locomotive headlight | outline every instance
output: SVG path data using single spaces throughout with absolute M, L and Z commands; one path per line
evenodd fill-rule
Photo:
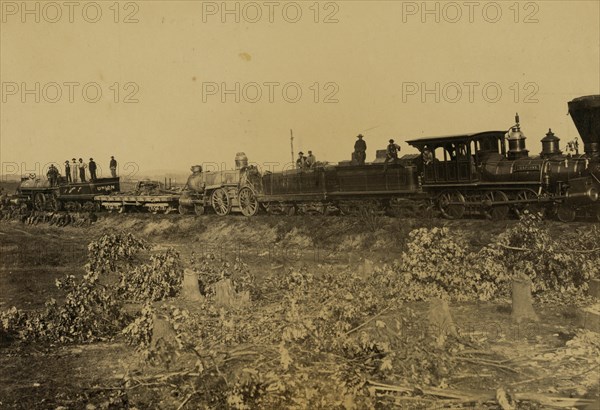
M 594 202 L 598 200 L 599 196 L 598 190 L 594 187 L 588 189 L 587 194 L 589 199 Z

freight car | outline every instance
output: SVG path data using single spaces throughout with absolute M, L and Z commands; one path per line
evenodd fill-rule
M 101 178 L 94 181 L 74 183 L 68 183 L 64 177 L 59 178 L 56 186 L 51 186 L 50 181 L 38 178 L 34 173 L 22 178 L 17 188 L 14 203 L 41 211 L 45 210 L 56 211 L 65 210 L 69 211 L 92 210 L 100 210 L 100 203 L 94 200 L 95 196 L 119 191 L 120 187 L 120 182 L 119 178 Z
M 540 156 L 530 156 L 525 143 L 526 136 L 521 132 L 518 114 L 514 125 L 507 131 L 493 131 L 409 140 L 408 143 L 419 150 L 420 154 L 404 156 L 394 164 L 385 168 L 380 154 L 373 163 L 362 165 L 343 164 L 306 170 L 291 170 L 250 177 L 246 186 L 241 187 L 238 193 L 240 210 L 244 215 L 253 216 L 263 207 L 268 213 L 292 214 L 296 213 L 355 213 L 365 209 L 374 212 L 402 213 L 406 211 L 429 212 L 433 203 L 446 218 L 457 219 L 467 214 L 482 214 L 495 219 L 506 218 L 510 212 L 519 213 L 527 209 L 544 211 L 566 222 L 574 220 L 577 215 L 592 217 L 600 221 L 600 207 L 598 203 L 600 188 L 600 96 L 588 96 L 569 101 L 569 110 L 585 146 L 585 154 L 563 154 L 559 145 L 559 139 L 550 129 L 542 141 L 543 150 Z

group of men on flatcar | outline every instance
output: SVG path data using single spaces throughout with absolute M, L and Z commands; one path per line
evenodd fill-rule
M 97 180 L 97 165 L 93 158 L 90 158 L 88 163 L 85 163 L 81 157 L 78 161 L 73 157 L 72 162 L 65 160 L 64 167 L 65 174 L 64 181 L 68 183 L 86 182 L 86 168 L 89 172 L 89 177 L 92 182 Z M 46 175 L 51 186 L 58 186 L 61 175 L 59 169 L 53 164 L 51 164 Z M 109 166 L 113 178 L 117 178 L 117 162 L 112 155 Z

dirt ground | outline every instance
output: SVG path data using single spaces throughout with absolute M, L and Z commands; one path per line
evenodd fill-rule
M 330 265 L 342 273 L 366 259 L 377 265 L 393 262 L 401 252 L 411 229 L 423 226 L 443 226 L 460 227 L 461 234 L 475 247 L 484 245 L 495 235 L 517 222 L 512 220 L 495 222 L 484 220 L 453 221 L 380 219 L 381 227 L 369 227 L 350 218 L 330 217 L 274 217 L 260 216 L 255 218 L 202 216 L 101 215 L 99 221 L 90 227 L 71 227 L 29 226 L 16 222 L 0 221 L 0 310 L 15 307 L 28 310 L 41 307 L 50 297 L 61 298 L 55 287 L 55 280 L 67 274 L 82 275 L 89 240 L 118 229 L 134 232 L 161 247 L 175 246 L 185 261 L 205 252 L 217 253 L 225 257 L 240 255 L 258 274 L 302 265 L 319 269 Z M 516 393 L 557 394 L 564 397 L 598 399 L 599 355 L 597 334 L 579 332 L 575 306 L 543 304 L 535 307 L 541 322 L 528 325 L 517 325 L 510 321 L 510 300 L 501 300 L 491 303 L 473 302 L 450 305 L 458 329 L 479 344 L 487 347 L 484 351 L 472 353 L 467 358 L 479 366 L 477 373 L 467 366 L 452 376 L 452 388 L 494 390 L 502 386 Z M 84 345 L 23 345 L 7 339 L 0 340 L 0 409 L 28 409 L 87 408 L 107 408 L 116 393 L 110 389 L 135 361 L 133 349 L 118 339 L 114 341 Z M 552 234 L 559 235 L 582 224 L 552 223 Z M 411 308 L 423 312 L 427 307 L 422 303 L 414 303 Z M 114 408 L 131 406 L 122 401 Z M 583 403 L 576 408 L 593 408 Z

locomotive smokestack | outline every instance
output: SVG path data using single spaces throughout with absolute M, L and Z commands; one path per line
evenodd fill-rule
M 600 95 L 593 95 L 576 98 L 568 103 L 569 112 L 576 127 L 584 143 L 584 150 L 589 156 L 596 159 L 600 159 Z
M 520 125 L 520 119 L 518 113 L 516 113 L 515 118 L 516 123 L 505 136 L 509 144 L 508 159 L 513 160 L 528 157 L 528 151 L 526 148 L 525 139 L 526 139 L 525 135 L 521 132 Z

